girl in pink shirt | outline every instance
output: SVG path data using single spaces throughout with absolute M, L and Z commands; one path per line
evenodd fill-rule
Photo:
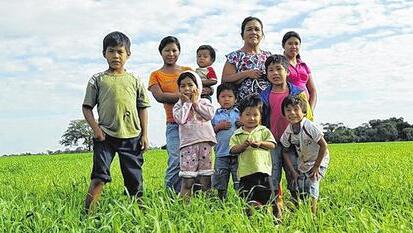
M 179 126 L 180 148 L 180 169 L 179 176 L 182 177 L 181 194 L 187 201 L 191 196 L 191 191 L 197 177 L 203 191 L 208 191 L 211 186 L 211 176 L 213 172 L 211 160 L 211 152 L 212 146 L 216 144 L 216 140 L 214 131 L 211 122 L 214 112 L 213 106 L 208 99 L 201 98 L 202 86 L 201 78 L 194 71 L 186 71 L 181 73 L 177 81 L 179 89 L 180 98 L 173 108 L 173 116 L 175 121 Z
M 307 65 L 302 61 L 299 53 L 301 45 L 301 39 L 298 33 L 293 31 L 288 31 L 283 37 L 282 42 L 282 46 L 284 49 L 284 54 L 289 61 L 289 72 L 288 81 L 301 89 L 305 91 L 311 107 L 313 111 L 317 101 L 317 93 L 316 88 L 311 75 L 311 71 Z

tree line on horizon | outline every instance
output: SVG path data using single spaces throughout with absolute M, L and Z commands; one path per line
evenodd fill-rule
M 344 143 L 375 142 L 398 141 L 413 141 L 413 126 L 407 122 L 402 118 L 391 117 L 391 118 L 383 120 L 377 119 L 371 120 L 367 123 L 363 123 L 362 125 L 355 128 L 350 128 L 341 123 L 322 123 L 324 134 L 324 136 L 328 143 Z M 79 144 L 83 145 L 84 150 L 91 151 L 93 142 L 93 133 L 90 127 L 84 119 L 79 120 L 74 120 L 70 122 L 68 128 L 61 137 L 60 144 L 64 146 L 78 146 Z
M 373 142 L 405 141 L 413 141 L 413 125 L 411 125 L 402 118 L 391 117 L 391 118 L 383 120 L 377 119 L 371 120 L 367 123 L 363 123 L 362 125 L 355 128 L 351 128 L 347 127 L 342 123 L 326 123 L 322 124 L 325 138 L 329 143 L 350 143 Z
M 407 122 L 401 116 L 400 118 L 393 117 L 383 120 L 377 119 L 371 120 L 367 123 L 364 123 L 360 126 L 354 128 L 350 128 L 341 123 L 321 123 L 325 138 L 328 143 L 351 143 L 374 142 L 407 141 L 413 141 L 413 126 Z M 91 151 L 93 144 L 93 132 L 90 127 L 84 119 L 72 120 L 64 133 L 61 137 L 60 144 L 66 147 L 76 147 L 76 149 L 67 148 L 64 150 L 51 151 L 47 149 L 47 154 L 73 153 Z M 19 155 L 34 155 L 28 152 Z M 163 149 L 161 146 L 158 147 L 152 146 L 151 148 Z M 44 153 L 35 153 L 39 155 Z

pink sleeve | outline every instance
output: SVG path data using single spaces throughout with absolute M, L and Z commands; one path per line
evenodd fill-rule
M 306 65 L 308 64 L 304 63 L 304 67 L 308 75 L 312 74 L 311 73 L 311 71 L 310 68 Z
M 192 105 L 192 103 L 188 102 L 182 103 L 182 101 L 180 100 L 174 105 L 173 110 L 173 117 L 176 123 L 180 125 L 181 125 L 185 124 L 188 119 Z
M 208 121 L 212 119 L 214 115 L 214 110 L 212 104 L 209 102 L 210 101 L 205 99 L 201 99 L 197 102 L 199 103 L 195 106 L 194 105 L 194 110 L 199 114 L 200 114 L 203 119 L 204 117 L 204 120 Z

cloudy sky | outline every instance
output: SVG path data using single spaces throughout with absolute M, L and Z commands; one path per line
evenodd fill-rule
M 195 51 L 200 44 L 209 44 L 216 48 L 217 58 L 214 67 L 220 77 L 226 54 L 241 47 L 243 43 L 239 34 L 242 20 L 250 15 L 263 19 L 265 36 L 261 47 L 274 53 L 282 53 L 281 38 L 286 31 L 293 30 L 299 32 L 302 38 L 302 57 L 311 67 L 319 94 L 319 100 L 315 114 L 318 122 L 341 122 L 350 127 L 355 127 L 371 119 L 383 119 L 394 116 L 403 118 L 413 124 L 413 102 L 412 98 L 413 76 L 413 64 L 410 60 L 413 54 L 413 1 L 407 1 L 260 1 L 256 0 L 178 1 L 111 1 L 107 0 L 95 1 L 85 0 L 59 1 L 47 0 L 25 1 L 2 1 L 0 9 L 1 20 L 0 25 L 0 155 L 5 154 L 29 152 L 44 152 L 48 149 L 54 150 L 63 148 L 57 143 L 71 120 L 82 118 L 81 107 L 87 82 L 91 75 L 108 68 L 101 53 L 102 39 L 108 33 L 115 30 L 122 31 L 132 39 L 132 55 L 126 67 L 140 75 L 146 86 L 150 72 L 161 67 L 162 61 L 157 49 L 160 40 L 166 35 L 174 35 L 181 40 L 182 52 L 178 63 L 195 67 Z M 150 110 L 149 139 L 153 145 L 164 145 L 164 114 L 162 106 L 153 100 Z

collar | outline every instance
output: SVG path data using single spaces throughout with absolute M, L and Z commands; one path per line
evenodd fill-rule
M 238 113 L 239 113 L 239 112 L 238 108 L 234 106 L 234 107 L 228 109 L 222 108 L 223 107 L 217 109 L 216 112 L 217 114 L 221 113 L 225 113 L 229 112 L 234 111 Z
M 267 128 L 266 127 L 262 125 L 258 125 L 257 127 L 250 132 L 246 131 L 241 127 L 237 129 L 234 133 L 234 135 L 245 134 L 251 134 L 257 131 L 263 130 Z
M 301 130 L 308 119 L 304 116 L 300 123 L 300 133 L 301 131 Z M 293 134 L 294 135 L 291 122 L 287 128 L 287 132 Z

